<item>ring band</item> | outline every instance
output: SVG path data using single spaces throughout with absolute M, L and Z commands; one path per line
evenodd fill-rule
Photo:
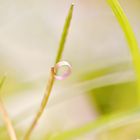
M 67 78 L 71 73 L 72 67 L 67 61 L 62 61 L 58 62 L 53 68 L 52 66 L 52 69 L 55 79 L 59 80 L 63 80 Z M 67 67 L 67 71 L 63 73 L 65 74 L 62 75 L 57 75 L 57 72 L 59 68 L 64 67 L 62 66 L 66 66 Z

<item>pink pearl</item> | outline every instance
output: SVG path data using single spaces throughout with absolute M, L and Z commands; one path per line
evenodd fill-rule
M 63 80 L 67 78 L 71 73 L 72 67 L 67 61 L 62 61 L 58 62 L 53 68 L 52 66 L 52 69 L 55 79 L 59 80 Z M 56 72 L 57 72 L 59 68 L 64 67 L 62 66 L 66 66 L 68 68 L 66 72 L 65 71 L 63 75 L 57 75 Z

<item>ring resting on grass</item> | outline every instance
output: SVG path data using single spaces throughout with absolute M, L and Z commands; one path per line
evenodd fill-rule
M 72 66 L 66 61 L 61 61 L 57 63 L 56 63 L 54 67 L 51 68 L 53 74 L 55 78 L 55 79 L 60 80 L 64 80 L 65 79 L 70 75 L 72 70 Z M 58 76 L 58 72 L 62 67 L 66 67 L 67 68 L 63 74 L 59 75 Z

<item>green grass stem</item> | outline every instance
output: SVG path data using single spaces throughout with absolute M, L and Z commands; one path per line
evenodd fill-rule
M 24 140 L 29 140 L 32 132 L 37 124 L 40 118 L 43 113 L 46 106 L 48 102 L 49 97 L 51 93 L 51 91 L 53 87 L 54 81 L 55 81 L 54 76 L 52 71 L 50 71 L 50 74 L 46 89 L 44 95 L 43 99 L 42 100 L 41 105 L 33 121 L 30 126 L 25 135 Z M 68 30 L 70 26 L 73 10 L 74 5 L 72 4 L 71 4 L 68 14 L 67 18 L 66 19 L 63 31 L 60 42 L 59 47 L 56 58 L 55 63 L 55 64 L 60 61 L 64 50 L 66 39 L 68 34 Z

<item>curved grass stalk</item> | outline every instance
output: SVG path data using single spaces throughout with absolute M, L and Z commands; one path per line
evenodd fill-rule
M 0 102 L 0 113 L 1 113 L 6 126 L 9 136 L 11 140 L 17 140 L 16 134 L 13 126 L 9 116 L 6 110 L 2 101 L 1 99 Z
M 2 117 L 5 123 L 9 136 L 11 140 L 17 140 L 16 132 L 15 131 L 10 118 L 7 112 L 3 103 L 2 99 L 0 97 L 0 112 L 2 115 Z M 4 76 L 0 84 L 0 89 L 1 89 L 3 85 L 5 80 L 5 76 Z
M 90 122 L 78 128 L 73 129 L 66 131 L 54 136 L 52 136 L 50 140 L 69 140 L 73 139 L 77 137 L 79 137 L 91 132 L 94 133 L 94 132 L 98 132 L 98 133 L 108 129 L 115 128 L 116 128 L 117 125 L 118 127 L 134 122 L 132 121 L 136 119 L 138 120 L 140 116 L 140 108 L 138 108 L 133 110 L 132 110 L 128 112 L 122 113 L 118 113 L 110 115 L 106 115 L 101 117 L 95 121 Z
M 133 31 L 131 26 L 125 14 L 118 1 L 119 0 L 107 0 L 115 15 L 125 35 L 129 48 L 131 54 L 134 67 L 137 80 L 138 94 L 138 102 L 140 105 L 140 54 L 138 44 Z
M 52 88 L 55 80 L 54 77 L 53 73 L 51 70 L 50 74 L 46 89 L 44 95 L 43 99 L 42 100 L 41 105 L 33 121 L 26 134 L 25 135 L 24 140 L 29 140 L 32 132 L 37 124 L 37 123 L 39 120 L 41 116 L 42 115 L 45 108 L 48 102 L 49 97 L 51 93 Z M 68 14 L 67 18 L 66 19 L 63 31 L 60 42 L 58 52 L 56 57 L 55 64 L 61 60 L 62 55 L 64 48 L 66 40 L 68 33 L 68 32 L 70 25 L 71 21 L 73 12 L 73 8 L 74 6 L 75 5 L 71 4 Z

